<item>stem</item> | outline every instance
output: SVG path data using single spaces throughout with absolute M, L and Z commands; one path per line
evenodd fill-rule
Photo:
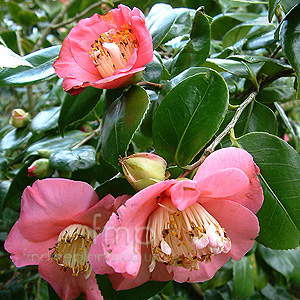
M 70 149 L 73 150 L 80 147 L 81 146 L 91 139 L 97 134 L 100 132 L 101 128 L 101 122 L 99 126 L 99 127 L 93 131 L 90 135 L 87 136 L 80 142 Z
M 138 82 L 137 85 L 142 86 L 148 86 L 156 88 L 161 90 L 164 86 L 164 84 L 160 84 L 146 81 L 140 81 L 142 82 Z
M 258 91 L 254 91 L 248 96 L 244 102 L 240 105 L 235 114 L 231 120 L 225 128 L 216 138 L 206 149 L 206 150 L 213 152 L 216 147 L 222 140 L 230 131 L 236 124 L 240 116 L 245 108 L 253 101 L 255 97 L 258 93 Z
M 42 45 L 45 41 L 49 33 L 51 33 L 52 29 L 52 27 L 56 24 L 61 20 L 68 10 L 77 0 L 71 0 L 66 4 L 65 4 L 61 10 L 57 15 L 52 21 L 50 24 L 44 31 L 33 48 L 33 51 L 35 51 L 41 48 Z

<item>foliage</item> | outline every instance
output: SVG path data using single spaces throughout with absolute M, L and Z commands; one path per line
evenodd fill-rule
M 29 166 L 39 158 L 48 158 L 53 172 L 52 177 L 62 177 L 85 181 L 94 186 L 99 197 L 111 192 L 114 196 L 134 193 L 128 182 L 117 172 L 122 172 L 117 159 L 138 152 L 155 152 L 167 161 L 171 178 L 193 171 L 202 155 L 218 148 L 233 146 L 240 147 L 249 152 L 260 169 L 260 179 L 264 192 L 264 203 L 257 215 L 260 222 L 260 234 L 253 249 L 241 261 L 229 261 L 207 282 L 194 284 L 160 283 L 150 282 L 132 290 L 119 292 L 113 290 L 106 276 L 98 276 L 98 282 L 105 299 L 199 299 L 294 299 L 299 297 L 300 279 L 300 254 L 298 249 L 300 234 L 299 204 L 300 198 L 300 84 L 299 20 L 300 2 L 295 0 L 268 1 L 244 0 L 224 0 L 206 1 L 198 0 L 150 1 L 124 0 L 122 4 L 143 9 L 155 49 L 153 61 L 146 66 L 141 82 L 128 87 L 111 90 L 88 88 L 78 95 L 72 96 L 64 92 L 52 66 L 59 53 L 61 43 L 69 31 L 80 19 L 91 16 L 95 13 L 103 14 L 121 2 L 115 1 L 71 0 L 62 1 L 0 0 L 0 103 L 3 114 L 0 118 L 0 267 L 0 299 L 58 299 L 56 294 L 39 275 L 36 267 L 32 266 L 17 269 L 12 265 L 3 245 L 9 231 L 19 216 L 21 195 L 27 185 L 31 185 L 37 178 L 27 176 Z M 21 108 L 30 113 L 31 123 L 23 128 L 14 128 L 8 121 L 13 108 Z

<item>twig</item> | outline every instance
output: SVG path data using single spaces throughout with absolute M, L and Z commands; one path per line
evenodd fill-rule
M 61 10 L 57 15 L 52 21 L 50 24 L 44 31 L 33 48 L 33 51 L 35 51 L 41 48 L 42 45 L 46 39 L 49 33 L 51 33 L 52 29 L 52 27 L 60 21 L 68 10 L 77 0 L 70 0 Z
M 161 90 L 164 86 L 164 84 L 160 84 L 146 81 L 140 81 L 142 82 L 138 82 L 137 85 L 142 86 L 148 86 L 156 88 Z
M 275 58 L 279 51 L 280 51 L 282 47 L 283 46 L 279 45 L 277 47 L 270 56 L 270 58 Z
M 93 131 L 90 135 L 87 136 L 80 142 L 70 149 L 73 150 L 79 148 L 81 146 L 91 139 L 97 134 L 100 132 L 101 128 L 101 123 L 100 123 L 99 127 Z
M 86 8 L 86 9 L 72 18 L 60 23 L 51 25 L 50 23 L 51 29 L 56 29 L 62 27 L 71 23 L 81 18 L 87 14 L 89 12 L 95 8 L 99 6 L 106 1 L 99 1 L 95 3 Z

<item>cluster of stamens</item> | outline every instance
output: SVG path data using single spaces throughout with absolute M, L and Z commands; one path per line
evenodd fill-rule
M 93 229 L 85 225 L 76 224 L 72 224 L 63 230 L 59 235 L 58 240 L 51 255 L 52 258 L 58 265 L 63 267 L 66 272 L 67 268 L 72 270 L 73 276 L 78 276 L 79 272 L 85 272 L 84 276 L 86 279 L 90 276 L 92 269 L 88 261 L 88 253 L 93 240 L 97 236 L 97 232 Z
M 121 30 L 116 29 L 112 29 L 100 35 L 100 38 L 96 40 L 91 46 L 90 56 L 99 72 L 102 77 L 105 78 L 111 76 L 115 70 L 125 68 L 128 61 L 135 48 L 138 48 L 138 43 L 131 28 L 125 25 L 124 25 Z
M 159 207 L 149 216 L 147 227 L 148 231 L 147 242 L 150 240 L 153 255 L 149 269 L 150 273 L 154 270 L 156 261 L 162 262 L 166 265 L 171 266 L 178 266 L 192 270 L 199 270 L 199 266 L 198 262 L 210 262 L 213 255 L 230 252 L 231 246 L 231 242 L 229 237 L 227 237 L 225 229 L 220 226 L 217 220 L 210 215 L 203 207 L 202 205 L 197 202 L 181 211 L 178 210 L 172 203 L 169 198 L 162 203 L 158 203 Z

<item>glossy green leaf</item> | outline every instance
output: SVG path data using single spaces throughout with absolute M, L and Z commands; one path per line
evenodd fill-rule
M 172 26 L 175 22 L 177 18 L 177 13 L 175 9 L 174 11 L 170 5 L 162 4 L 156 4 L 151 9 L 147 18 L 147 25 L 151 34 L 153 43 L 153 49 L 156 49 L 161 43 L 165 38 L 171 29 Z
M 173 77 L 190 67 L 201 66 L 204 62 L 208 56 L 210 48 L 210 22 L 207 16 L 199 8 L 195 15 L 195 16 L 189 40 L 182 50 L 176 55 L 174 59 L 172 73 L 172 77 Z
M 50 166 L 55 169 L 61 171 L 73 172 L 80 169 L 86 169 L 90 168 L 96 164 L 95 155 L 96 157 L 96 149 L 91 146 L 83 146 L 72 150 L 61 150 L 56 152 L 52 152 L 49 158 Z
M 254 290 L 254 272 L 252 263 L 250 257 L 246 256 L 244 256 L 241 260 L 237 261 L 233 261 L 233 290 L 236 297 L 241 298 L 239 297 L 244 298 L 249 297 L 253 294 Z
M 292 298 L 286 288 L 287 287 L 279 286 L 272 286 L 269 282 L 263 290 L 261 290 L 261 297 L 265 297 L 262 299 L 274 300 L 272 299 L 281 300 L 292 300 Z
M 277 119 L 275 115 L 272 110 L 268 107 L 255 101 L 254 101 L 244 110 L 234 128 L 234 132 L 236 137 L 241 137 L 241 136 L 251 132 L 265 132 L 276 135 L 278 130 Z M 224 121 L 220 127 L 216 135 L 220 134 L 225 128 L 225 127 L 230 121 L 233 117 L 235 112 L 233 111 L 228 111 L 225 117 Z M 228 147 L 231 145 L 230 136 L 225 136 L 221 143 L 222 147 Z
M 283 275 L 288 279 L 292 274 L 294 267 L 293 263 L 290 258 L 288 254 L 296 250 L 274 250 L 266 248 L 261 245 L 260 244 L 258 248 L 261 256 L 266 263 L 272 268 Z
M 58 121 L 60 133 L 63 135 L 65 128 L 69 125 L 84 118 L 91 112 L 98 102 L 102 93 L 101 89 L 91 87 L 87 87 L 85 90 L 78 95 L 74 96 L 68 94 L 65 98 L 61 109 Z
M 22 86 L 39 83 L 40 82 L 48 79 L 56 75 L 52 66 L 59 53 L 61 46 L 53 46 L 51 47 L 36 51 L 23 57 L 25 59 L 35 67 L 20 66 L 13 69 L 9 68 L 5 68 L 0 71 L 0 86 Z
M 148 299 L 156 294 L 164 288 L 168 283 L 168 281 L 162 281 L 158 282 L 154 281 L 149 281 L 139 286 L 129 290 L 122 290 L 118 291 L 114 290 L 110 281 L 109 280 L 107 275 L 96 275 L 97 282 L 102 295 L 106 300 L 144 300 Z
M 43 132 L 57 127 L 58 118 L 60 109 L 60 107 L 53 107 L 47 110 L 44 110 L 37 114 L 32 120 L 31 125 L 31 129 L 34 131 L 39 132 Z
M 300 30 L 300 22 L 299 18 L 300 10 L 300 4 L 293 8 L 283 21 L 280 33 L 280 39 L 285 55 L 289 62 L 296 72 L 298 80 L 298 97 L 300 94 L 300 86 L 299 82 L 300 78 L 300 50 L 299 46 Z
M 5 199 L 9 189 L 11 183 L 12 182 L 8 180 L 4 180 L 0 182 L 0 215 L 1 215 Z
M 72 130 L 74 131 L 68 131 L 63 138 L 59 136 L 58 135 L 50 138 L 48 137 L 36 142 L 28 147 L 25 154 L 28 155 L 37 154 L 37 150 L 45 149 L 50 151 L 53 152 L 60 150 L 68 149 L 74 146 L 84 139 L 85 138 L 87 134 L 81 131 L 77 130 Z
M 24 128 L 15 128 L 4 135 L 4 136 L 0 141 L 0 151 L 11 149 L 9 150 L 13 150 L 17 148 L 27 141 L 28 141 L 31 136 L 32 136 L 32 132 L 30 132 L 28 127 Z
M 0 45 L 0 68 L 8 67 L 9 68 L 15 68 L 19 66 L 26 66 L 33 67 L 29 62 L 20 56 L 15 53 L 10 49 L 2 45 Z
M 157 56 L 160 54 L 154 53 L 153 59 L 152 62 L 151 62 L 146 65 L 146 69 L 143 72 L 143 79 L 145 79 L 147 81 L 158 83 L 159 83 L 162 76 L 163 71 L 163 67 L 160 60 Z
M 31 186 L 36 179 L 36 177 L 28 177 L 28 168 L 31 164 L 32 162 L 38 158 L 38 156 L 34 156 L 29 159 L 16 174 L 11 183 L 5 198 L 4 201 L 3 208 L 9 207 L 11 209 L 15 211 L 20 211 L 21 196 L 24 190 L 27 186 Z
M 299 245 L 300 235 L 299 231 L 300 227 L 300 217 L 298 211 L 298 206 L 300 199 L 299 181 L 300 179 L 300 159 L 298 154 L 289 144 L 277 137 L 266 133 L 259 133 L 257 132 L 244 135 L 237 140 L 239 144 L 253 156 L 255 162 L 260 169 L 260 177 L 264 193 L 264 199 L 263 206 L 257 214 L 260 224 L 260 233 L 257 240 L 267 247 L 275 249 L 286 249 L 293 248 Z
M 134 134 L 141 122 L 148 107 L 149 99 L 147 92 L 142 88 L 138 86 L 133 86 L 124 94 L 123 94 L 110 105 L 103 121 L 101 135 L 100 134 L 101 144 L 101 154 L 103 158 L 114 166 L 118 168 L 118 159 L 120 155 L 125 156 L 130 142 Z
M 269 22 L 271 22 L 276 10 L 278 3 L 279 5 L 280 0 L 269 0 L 269 5 L 268 16 Z
M 153 123 L 153 139 L 155 148 L 158 154 L 162 156 L 169 162 L 174 162 L 180 166 L 186 166 L 205 145 L 217 130 L 224 117 L 227 110 L 228 102 L 228 90 L 225 82 L 221 76 L 216 72 L 209 69 L 203 68 L 201 73 L 189 77 L 177 85 L 167 94 L 158 108 Z

